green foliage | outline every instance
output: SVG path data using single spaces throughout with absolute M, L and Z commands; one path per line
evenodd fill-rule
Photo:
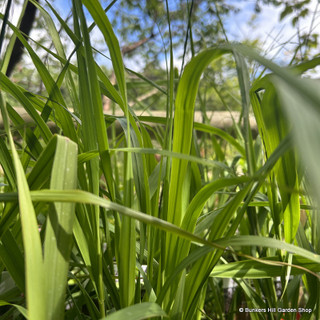
M 145 76 L 136 73 L 133 81 L 125 68 L 119 43 L 105 11 L 98 0 L 72 1 L 73 18 L 72 30 L 51 6 L 52 15 L 39 5 L 39 11 L 45 20 L 56 51 L 46 50 L 60 66 L 59 72 L 52 72 L 14 26 L 1 15 L 10 29 L 23 43 L 46 90 L 41 96 L 6 77 L 4 61 L 0 75 L 0 105 L 4 128 L 0 136 L 0 305 L 1 319 L 147 319 L 151 318 L 188 319 L 214 318 L 231 319 L 241 307 L 258 308 L 307 308 L 313 311 L 303 315 L 303 319 L 318 319 L 320 314 L 319 275 L 320 267 L 318 208 L 320 172 L 317 161 L 319 157 L 320 99 L 317 81 L 300 77 L 304 72 L 319 65 L 319 58 L 288 68 L 282 68 L 245 45 L 227 43 L 211 47 L 194 56 L 184 69 L 181 78 L 174 67 L 172 34 L 169 28 L 170 51 L 170 69 L 162 82 L 157 83 Z M 211 126 L 206 118 L 206 105 L 200 98 L 209 82 L 203 82 L 207 68 L 220 68 L 219 63 L 226 63 L 235 70 L 230 76 L 242 115 L 232 134 Z M 128 100 L 128 87 L 134 90 L 155 89 L 159 98 L 157 108 L 166 112 L 164 117 L 137 115 Z M 110 54 L 116 83 L 110 80 L 95 59 L 90 27 L 87 23 L 86 9 L 103 35 Z M 59 20 L 72 43 L 74 58 L 68 57 L 60 40 L 53 18 Z M 267 75 L 250 82 L 247 60 L 256 61 L 271 72 Z M 166 12 L 168 25 L 172 23 L 168 8 L 155 1 L 148 4 L 147 13 L 157 19 L 156 14 Z M 232 297 L 225 297 L 222 282 L 223 277 L 236 280 L 237 286 Z M 102 93 L 111 100 L 111 111 L 122 111 L 121 116 L 103 113 Z M 258 135 L 253 137 L 249 119 L 252 107 L 257 124 Z M 228 107 L 222 90 L 213 82 L 214 89 L 223 106 Z M 17 112 L 18 105 L 28 113 L 33 122 L 27 123 Z M 198 107 L 204 116 L 203 124 L 194 122 L 194 111 Z M 281 319 L 282 311 L 267 314 L 270 319 Z M 262 313 L 249 313 L 250 319 L 261 319 L 266 316 Z M 275 278 L 280 278 L 281 285 L 279 294 Z M 51 133 L 52 122 L 58 134 Z M 221 77 L 230 75 L 221 71 Z

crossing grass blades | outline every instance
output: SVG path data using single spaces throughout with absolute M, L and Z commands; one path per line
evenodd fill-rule
M 176 89 L 174 77 L 173 50 L 171 45 L 167 86 L 161 86 L 141 76 L 139 80 L 152 89 L 157 89 L 167 102 L 167 117 L 139 117 L 129 105 L 127 87 L 130 77 L 124 66 L 119 44 L 105 11 L 98 0 L 72 0 L 73 30 L 68 26 L 49 3 L 50 12 L 33 0 L 45 22 L 55 50 L 42 47 L 61 66 L 58 75 L 52 73 L 15 26 L 1 14 L 2 22 L 12 35 L 2 61 L 0 79 L 0 103 L 3 127 L 0 138 L 0 295 L 0 319 L 58 320 L 63 319 L 245 319 L 281 319 L 296 319 L 297 313 L 284 313 L 277 310 L 305 308 L 313 312 L 301 312 L 301 319 L 320 319 L 320 231 L 318 203 L 320 196 L 320 171 L 317 160 L 320 156 L 320 93 L 317 81 L 300 76 L 320 63 L 318 58 L 287 69 L 280 67 L 252 49 L 240 44 L 226 44 L 204 50 L 191 59 L 185 68 Z M 201 78 L 206 68 L 222 57 L 231 57 L 235 62 L 244 123 L 236 136 L 204 123 L 194 123 L 193 118 Z M 27 90 L 6 76 L 6 68 L 16 36 L 22 42 L 46 90 L 45 98 Z M 96 27 L 101 31 L 108 49 L 116 81 L 115 86 L 94 59 L 94 51 L 84 7 L 90 14 Z M 255 61 L 269 70 L 268 74 L 253 81 L 249 80 L 247 61 Z M 107 95 L 115 109 L 122 110 L 124 116 L 116 118 L 103 114 L 101 95 Z M 54 21 L 59 21 L 74 49 L 71 56 L 67 56 Z M 231 295 L 224 295 L 223 279 L 233 279 L 236 284 Z M 249 116 L 252 111 L 260 133 L 252 139 Z M 22 106 L 32 119 L 34 125 L 27 124 L 15 109 Z M 240 313 L 239 308 L 258 309 L 277 308 L 275 312 Z M 200 157 L 200 148 L 213 151 L 213 158 Z M 49 126 L 53 122 L 59 134 L 53 134 Z M 121 134 L 112 128 L 120 122 Z M 150 131 L 150 122 L 158 127 Z

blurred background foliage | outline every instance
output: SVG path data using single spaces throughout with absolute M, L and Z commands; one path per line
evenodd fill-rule
M 278 21 L 286 20 L 297 31 L 291 39 L 280 39 L 281 31 L 273 30 L 263 38 L 244 37 L 241 41 L 253 47 L 258 48 L 268 56 L 272 50 L 272 58 L 283 61 L 283 48 L 285 48 L 286 64 L 295 64 L 315 57 L 319 53 L 315 50 L 318 45 L 318 34 L 315 29 L 318 23 L 318 4 L 311 6 L 311 0 L 295 1 L 256 0 L 248 7 L 247 1 L 219 0 L 215 1 L 195 0 L 176 0 L 170 2 L 170 13 L 173 49 L 175 50 L 176 80 L 180 78 L 182 70 L 186 63 L 193 56 L 204 49 L 223 42 L 238 40 L 228 38 L 226 27 L 234 16 L 241 16 L 251 12 L 251 17 L 247 22 L 250 28 L 264 28 L 263 22 L 259 22 L 259 18 L 267 8 L 277 7 Z M 111 8 L 108 14 L 119 41 L 126 66 L 142 74 L 153 81 L 162 84 L 166 79 L 168 64 L 169 31 L 166 17 L 165 2 L 157 0 L 140 1 L 136 0 L 101 1 L 105 9 Z M 200 102 L 199 106 L 205 105 L 207 110 L 223 110 L 226 105 L 232 110 L 240 110 L 240 100 L 234 62 L 232 58 L 224 56 L 214 62 L 206 71 L 202 79 L 198 98 Z M 38 12 L 32 25 L 31 36 L 36 42 L 29 41 L 53 72 L 59 75 L 60 63 L 47 52 L 42 49 L 40 45 L 54 51 L 54 47 L 46 31 L 46 23 Z M 131 74 L 132 85 L 128 84 L 128 96 L 135 109 L 141 110 L 146 109 L 152 110 L 159 109 L 158 99 L 164 99 L 161 94 L 150 91 L 146 92 L 145 83 L 139 80 L 135 75 Z M 13 81 L 17 82 L 27 89 L 32 90 L 41 95 L 46 92 L 26 53 L 21 60 L 17 65 L 12 75 Z M 101 35 L 93 29 L 92 36 L 94 46 L 96 50 L 96 59 L 112 78 L 112 74 L 108 51 L 106 51 Z M 54 0 L 50 2 L 62 16 L 67 24 L 72 28 L 72 18 L 71 5 L 69 1 Z M 252 63 L 249 68 L 252 79 L 263 75 L 263 69 Z M 67 52 L 69 39 L 61 25 L 58 30 Z M 19 0 L 14 0 L 12 5 L 15 9 L 10 12 L 20 13 L 23 1 Z M 301 29 L 301 23 L 306 17 L 309 21 L 308 27 Z M 273 37 L 274 41 L 266 45 L 267 37 Z M 0 0 L 0 7 L 4 8 L 6 1 Z M 45 1 L 41 1 L 44 8 L 49 9 Z M 107 101 L 106 109 L 110 108 Z

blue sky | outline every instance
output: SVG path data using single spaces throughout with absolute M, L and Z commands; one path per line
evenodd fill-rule
M 277 8 L 273 6 L 262 6 L 262 11 L 251 24 L 249 23 L 253 16 L 254 1 L 239 1 L 242 7 L 241 13 L 233 15 L 228 20 L 226 26 L 232 40 L 243 39 L 258 39 L 264 43 L 263 48 L 264 50 L 270 58 L 276 56 L 277 58 L 285 63 L 290 59 L 290 52 L 296 39 L 297 29 L 292 27 L 290 19 L 286 18 L 280 21 L 279 17 L 284 5 Z M 313 27 L 314 28 L 313 32 L 320 34 L 320 6 L 317 0 L 312 0 L 308 6 L 311 13 L 317 11 Z M 312 15 L 310 15 L 300 21 L 299 28 L 301 33 L 310 31 Z M 283 43 L 289 41 L 287 40 L 291 39 L 290 43 L 283 46 Z

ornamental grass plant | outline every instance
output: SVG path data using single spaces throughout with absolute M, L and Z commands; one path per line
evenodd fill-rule
M 58 74 L 53 74 L 16 27 L 1 13 L 2 30 L 11 30 L 12 36 L 1 61 L 0 88 L 0 105 L 3 125 L 0 141 L 0 319 L 58 320 L 63 319 L 258 319 L 296 319 L 300 307 L 301 320 L 320 319 L 320 226 L 319 222 L 320 172 L 318 161 L 320 157 L 320 99 L 319 82 L 301 75 L 320 64 L 320 57 L 289 68 L 279 66 L 247 46 L 236 43 L 221 44 L 200 52 L 190 60 L 177 84 L 174 72 L 172 43 L 169 49 L 170 58 L 166 85 L 158 84 L 135 72 L 138 81 L 158 92 L 165 101 L 166 117 L 139 116 L 129 104 L 127 89 L 130 78 L 124 65 L 118 40 L 108 19 L 108 14 L 98 0 L 72 0 L 73 28 L 68 25 L 48 2 L 50 12 L 33 0 L 45 22 L 54 48 L 42 47 L 60 66 Z M 193 120 L 200 83 L 206 68 L 225 55 L 233 58 L 241 100 L 241 122 L 235 124 L 235 134 Z M 22 42 L 46 90 L 46 94 L 41 96 L 12 81 L 5 73 L 16 36 Z M 116 84 L 112 83 L 95 59 L 95 52 L 90 34 L 93 28 L 98 28 L 103 35 L 111 60 Z M 248 61 L 255 61 L 268 70 L 267 74 L 253 80 L 249 78 Z M 74 50 L 67 56 L 54 21 L 59 21 Z M 110 100 L 114 110 L 122 110 L 122 116 L 103 113 L 102 94 Z M 224 279 L 232 279 L 236 285 L 231 296 L 225 296 Z M 253 111 L 259 134 L 253 139 L 249 118 Z M 33 120 L 29 124 L 16 112 L 16 107 L 22 107 Z M 87 11 L 95 22 L 88 26 Z M 4 41 L 5 33 L 1 33 L 0 42 Z M 170 14 L 167 8 L 168 22 L 170 27 Z M 57 133 L 52 133 L 52 123 Z

